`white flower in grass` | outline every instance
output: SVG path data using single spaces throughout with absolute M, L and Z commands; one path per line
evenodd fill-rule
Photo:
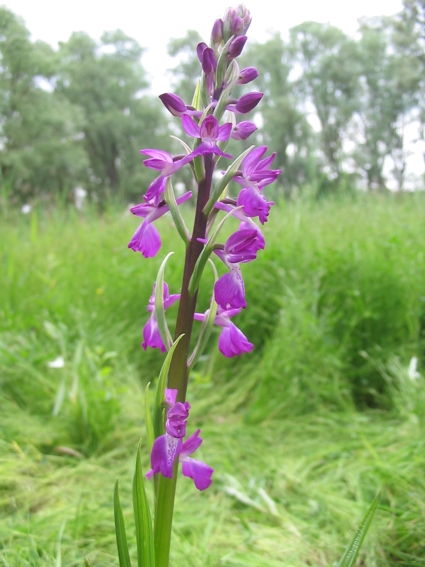
M 62 356 L 60 356 L 55 359 L 55 360 L 48 362 L 48 364 L 47 364 L 49 368 L 62 368 L 65 366 L 65 362 Z

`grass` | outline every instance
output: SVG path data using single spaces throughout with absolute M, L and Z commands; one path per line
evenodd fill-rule
M 208 353 L 195 369 L 188 394 L 193 407 L 188 429 L 203 428 L 202 458 L 216 470 L 212 489 L 199 494 L 187 479 L 179 479 L 172 557 L 174 567 L 328 565 L 338 560 L 377 490 L 382 489 L 381 503 L 358 564 L 378 566 L 425 564 L 425 397 L 424 378 L 407 370 L 412 357 L 418 357 L 420 374 L 425 354 L 424 198 L 418 194 L 399 199 L 361 199 L 352 202 L 281 205 L 265 228 L 267 248 L 257 261 L 243 266 L 249 308 L 235 320 L 256 347 L 252 355 L 230 360 L 222 359 L 213 340 Z M 113 529 L 112 488 L 118 476 L 128 533 L 132 530 L 130 489 L 138 438 L 143 435 L 143 389 L 161 368 L 161 353 L 140 349 L 142 327 L 146 319 L 146 305 L 159 264 L 167 252 L 176 249 L 167 266 L 166 279 L 172 293 L 177 292 L 181 276 L 178 244 L 168 217 L 161 221 L 163 248 L 157 258 L 148 261 L 126 249 L 136 221 L 120 212 L 110 211 L 100 218 L 87 213 L 34 211 L 30 216 L 9 216 L 0 228 L 0 290 L 0 431 L 0 559 L 5 566 L 83 565 L 83 554 L 94 565 L 118 565 Z M 208 281 L 200 292 L 200 309 L 208 307 Z M 58 357 L 65 359 L 63 368 L 48 367 Z M 176 309 L 167 310 L 172 322 Z

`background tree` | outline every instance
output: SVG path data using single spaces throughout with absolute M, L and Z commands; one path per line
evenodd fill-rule
M 149 173 L 141 165 L 140 148 L 157 146 L 167 133 L 166 121 L 160 109 L 161 105 L 150 97 L 141 95 L 148 85 L 140 59 L 143 51 L 135 40 L 118 31 L 104 33 L 99 44 L 83 32 L 74 33 L 67 43 L 61 43 L 59 52 L 60 66 L 56 89 L 74 105 L 80 108 L 84 117 L 81 134 L 89 163 L 85 181 L 88 189 L 103 197 L 109 194 L 139 197 L 150 178 Z
M 81 171 L 85 166 L 85 156 L 75 139 L 80 121 L 80 113 L 58 94 L 52 91 L 52 85 L 57 63 L 54 51 L 46 43 L 40 42 L 31 43 L 28 31 L 21 20 L 6 8 L 0 7 L 0 134 L 1 138 L 0 161 L 0 168 L 3 184 L 8 187 L 13 201 L 17 202 L 26 200 L 36 195 L 57 192 L 65 193 L 78 181 Z
M 257 87 L 264 93 L 260 113 L 264 125 L 261 135 L 261 139 L 257 139 L 258 143 L 264 143 L 275 149 L 277 154 L 274 166 L 283 169 L 278 184 L 283 185 L 286 196 L 289 197 L 293 189 L 300 186 L 309 180 L 311 156 L 315 142 L 313 129 L 309 123 L 306 116 L 297 105 L 297 97 L 294 87 L 294 82 L 289 79 L 294 66 L 293 55 L 289 47 L 283 40 L 280 35 L 276 34 L 269 40 L 262 44 L 254 44 L 250 49 L 247 57 L 260 73 L 256 83 Z
M 304 97 L 306 111 L 310 104 L 314 109 L 320 124 L 320 147 L 326 162 L 326 171 L 330 177 L 339 180 L 343 171 L 342 166 L 345 156 L 343 142 L 347 137 L 347 128 L 356 108 L 359 83 L 359 69 L 356 43 L 350 39 L 340 30 L 330 25 L 313 22 L 306 22 L 291 29 L 290 34 L 291 42 L 295 55 L 295 62 L 299 67 L 300 71 L 299 84 L 299 94 Z
M 198 32 L 194 30 L 188 30 L 185 36 L 181 38 L 172 38 L 169 42 L 167 48 L 168 54 L 172 57 L 176 58 L 179 62 L 170 71 L 173 78 L 172 83 L 173 88 L 185 102 L 187 104 L 191 104 L 194 91 L 194 86 L 198 82 L 200 74 L 200 64 L 196 54 L 196 46 L 203 40 Z

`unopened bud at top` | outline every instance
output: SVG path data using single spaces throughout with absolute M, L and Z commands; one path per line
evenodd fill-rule
M 226 43 L 231 36 L 237 36 L 244 35 L 248 28 L 251 22 L 251 17 L 249 12 L 244 5 L 238 5 L 237 9 L 228 8 L 225 13 L 223 20 L 223 38 Z

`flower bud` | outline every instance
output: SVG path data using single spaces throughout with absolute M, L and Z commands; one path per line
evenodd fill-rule
M 249 83 L 256 79 L 258 76 L 258 72 L 256 68 L 252 67 L 248 67 L 241 70 L 238 79 L 237 83 L 240 85 Z
M 240 36 L 236 37 L 231 41 L 229 49 L 228 56 L 229 59 L 233 59 L 239 56 L 241 53 L 247 40 L 247 36 Z
M 211 43 L 215 46 L 217 46 L 221 44 L 223 40 L 223 20 L 221 19 L 217 19 L 214 24 L 212 29 L 211 36 Z
M 202 65 L 203 72 L 207 75 L 210 75 L 211 73 L 216 71 L 217 65 L 217 61 L 215 55 L 214 50 L 210 48 L 203 42 L 198 44 L 197 48 L 197 52 L 198 58 Z
M 159 96 L 159 97 L 162 102 L 169 112 L 174 116 L 182 116 L 187 110 L 186 106 L 181 98 L 176 95 L 172 93 L 165 93 Z
M 227 8 L 224 15 L 223 20 L 223 38 L 226 43 L 233 34 L 232 29 L 234 26 L 233 21 L 234 23 L 235 17 L 239 19 L 236 12 L 233 8 Z
M 252 19 L 249 11 L 244 4 L 241 4 L 237 6 L 236 11 L 237 15 L 242 19 L 243 25 L 243 29 L 240 33 L 244 35 L 248 29 L 251 23 Z
M 263 97 L 263 93 L 259 92 L 251 92 L 253 93 L 248 93 L 242 96 L 236 104 L 234 108 L 234 111 L 239 114 L 245 114 L 249 112 L 254 109 Z
M 258 128 L 252 122 L 248 121 L 242 121 L 234 127 L 232 132 L 231 137 L 236 140 L 244 140 L 248 138 Z

